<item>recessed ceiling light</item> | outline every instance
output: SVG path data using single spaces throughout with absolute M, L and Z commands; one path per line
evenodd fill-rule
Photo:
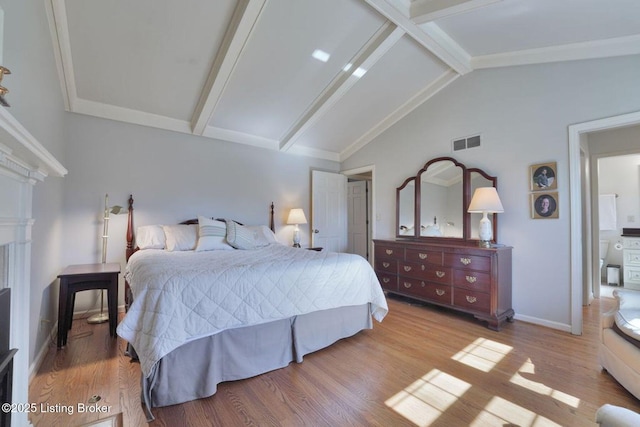
M 326 62 L 330 59 L 330 54 L 319 49 L 317 49 L 312 53 L 312 57 L 322 62 Z

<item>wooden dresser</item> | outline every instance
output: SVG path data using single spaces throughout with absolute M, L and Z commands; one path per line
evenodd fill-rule
M 391 240 L 374 240 L 375 248 L 375 270 L 382 286 L 385 291 L 450 308 L 473 315 L 478 319 L 488 322 L 488 328 L 498 331 L 504 321 L 512 321 L 514 314 L 512 307 L 512 272 L 511 247 L 481 248 L 476 246 L 451 244 L 436 244 L 413 241 Z

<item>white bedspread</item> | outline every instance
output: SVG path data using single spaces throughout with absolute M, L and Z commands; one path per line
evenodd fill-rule
M 162 250 L 144 250 L 136 252 L 130 259 L 125 274 L 133 293 L 134 301 L 117 330 L 118 335 L 132 343 L 140 359 L 143 376 L 148 377 L 155 363 L 174 349 L 191 340 L 214 334 L 226 329 L 263 323 L 320 310 L 370 303 L 372 317 L 381 322 L 388 310 L 386 299 L 375 274 L 368 262 L 358 255 L 298 249 L 278 244 L 272 244 L 255 250 L 212 251 L 204 252 L 169 252 Z

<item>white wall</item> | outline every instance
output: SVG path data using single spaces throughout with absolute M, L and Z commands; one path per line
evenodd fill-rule
M 0 5 L 5 13 L 3 65 L 11 70 L 12 74 L 6 76 L 1 84 L 10 90 L 6 97 L 11 106 L 8 111 L 24 125 L 47 150 L 65 166 L 64 152 L 63 121 L 64 113 L 43 0 L 0 0 Z M 39 350 L 48 343 L 48 333 L 57 315 L 57 299 L 58 291 L 56 278 L 61 266 L 62 224 L 61 209 L 64 179 L 50 177 L 35 185 L 33 201 L 33 217 L 35 221 L 32 232 L 32 242 L 30 331 L 24 331 L 30 335 L 30 349 L 18 349 L 29 353 L 32 362 Z M 40 319 L 50 320 L 40 328 Z
M 518 318 L 569 331 L 570 311 L 568 146 L 567 127 L 573 124 L 640 110 L 640 87 L 637 83 L 637 71 L 640 67 L 640 56 L 481 70 L 473 72 L 459 79 L 344 162 L 341 168 L 346 169 L 372 164 L 376 165 L 377 238 L 394 238 L 395 189 L 408 176 L 416 173 L 430 158 L 451 154 L 451 140 L 464 135 L 482 133 L 482 148 L 457 153 L 453 156 L 467 165 L 482 168 L 490 174 L 498 176 L 498 189 L 506 212 L 499 215 L 498 242 L 513 246 L 513 305 Z M 557 161 L 560 219 L 531 220 L 529 208 L 529 165 L 550 161 Z

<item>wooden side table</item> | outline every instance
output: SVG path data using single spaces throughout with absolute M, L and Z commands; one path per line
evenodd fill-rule
M 57 347 L 60 348 L 66 344 L 68 331 L 72 326 L 75 298 L 75 293 L 80 291 L 98 289 L 106 289 L 108 293 L 108 308 L 110 336 L 116 337 L 118 290 L 118 278 L 120 271 L 120 263 L 102 263 L 95 264 L 70 265 L 59 275 L 60 281 Z

